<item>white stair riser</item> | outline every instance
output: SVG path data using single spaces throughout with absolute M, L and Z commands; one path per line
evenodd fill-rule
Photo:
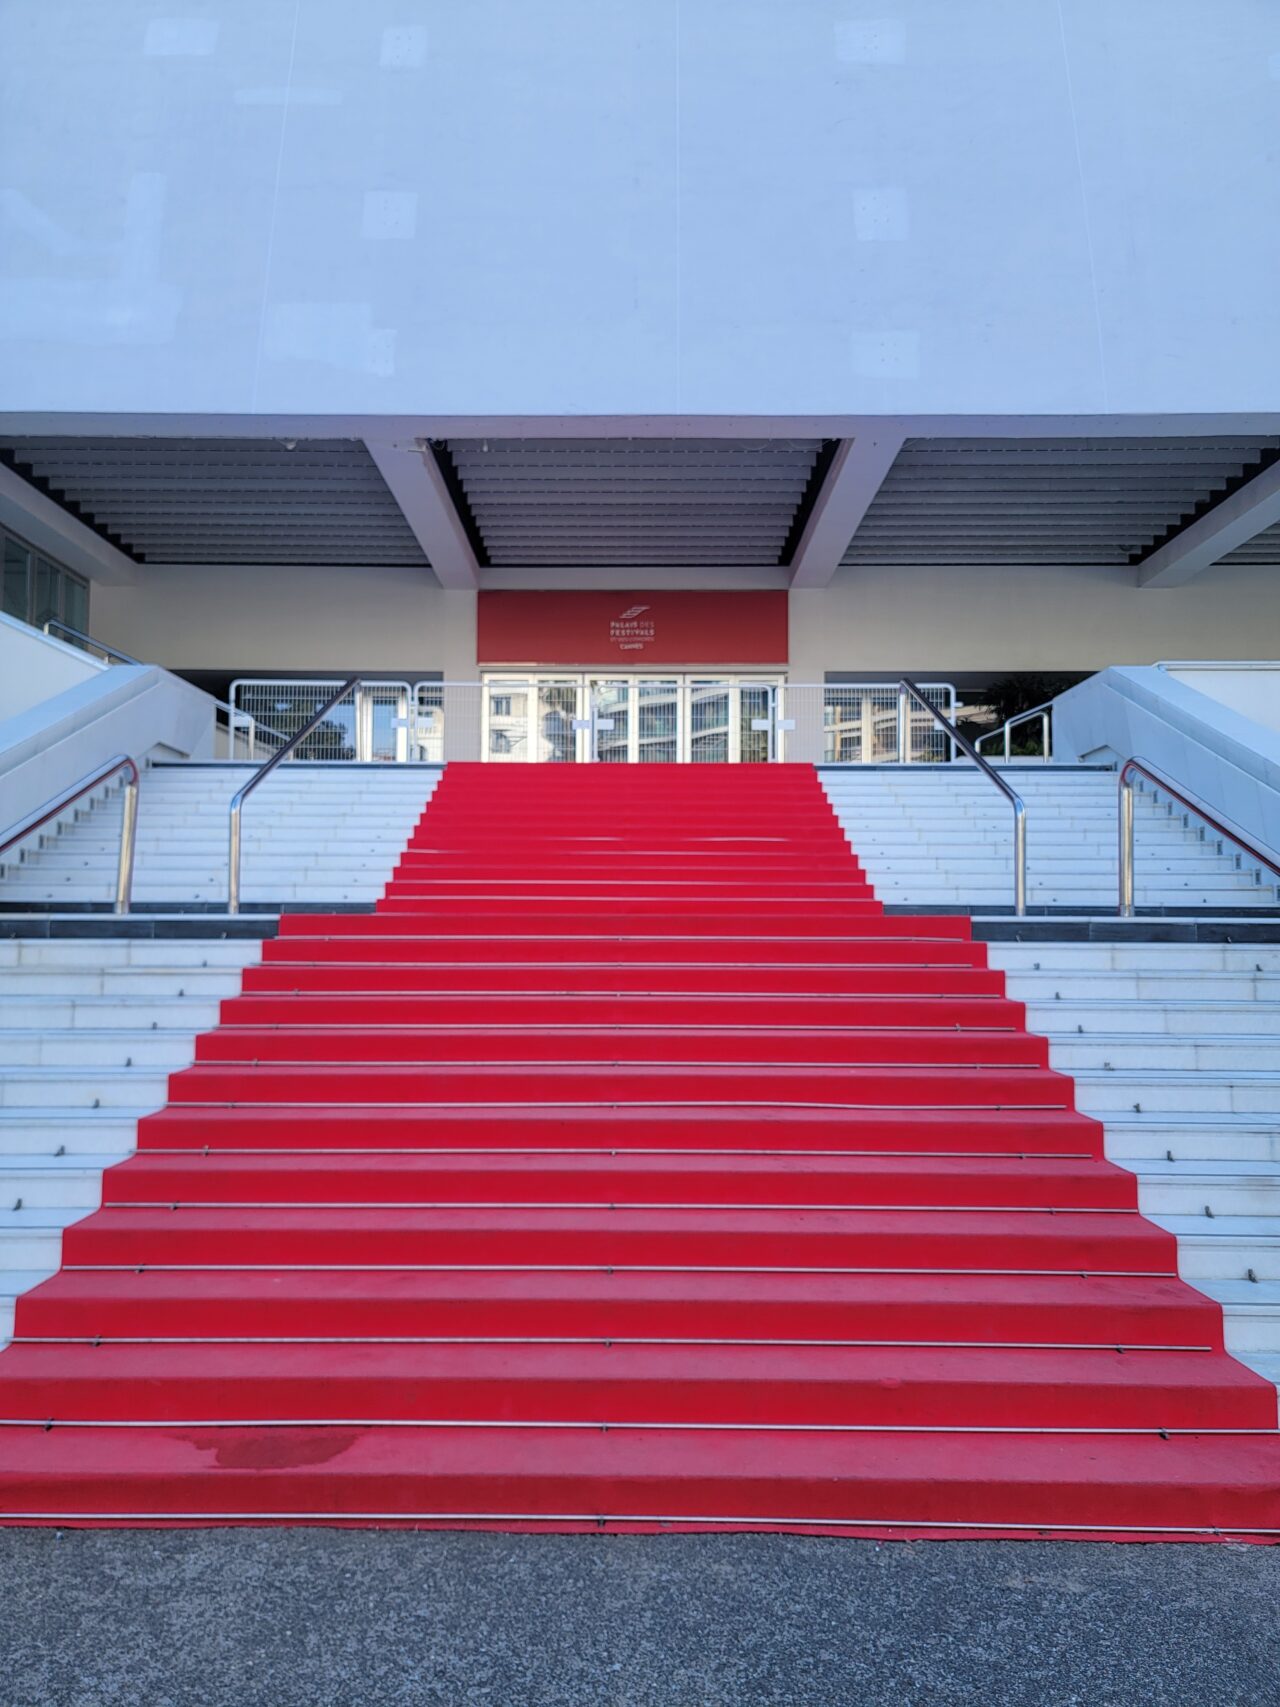
M 0 1109 L 105 1108 L 146 1106 L 160 1107 L 167 1098 L 168 1074 L 141 1068 L 129 1070 L 51 1071 L 44 1075 L 28 1070 L 8 1069 L 0 1080 Z
M 142 1000 L 133 997 L 70 999 L 31 998 L 24 1004 L 21 997 L 0 997 L 0 1041 L 6 1032 L 17 1035 L 32 1031 L 67 1029 L 92 1033 L 105 1029 L 135 1028 L 144 1033 L 211 1029 L 219 1021 L 220 1005 L 217 1001 L 172 1003 Z
M 1068 969 L 1063 972 L 1022 972 L 1006 974 L 1006 992 L 1010 997 L 1044 1007 L 1059 1008 L 1074 1002 L 1086 1007 L 1089 999 L 1099 999 L 1101 979 L 1105 977 L 1105 996 L 1100 998 L 1111 1003 L 1141 1003 L 1140 1013 L 1160 1010 L 1164 1004 L 1184 1004 L 1197 997 L 1206 1003 L 1222 1002 L 1246 1005 L 1254 1002 L 1275 1004 L 1280 998 L 1280 977 L 1269 973 L 1257 974 L 1207 971 L 1193 978 L 1178 972 L 1112 972 L 1100 967 L 1096 973 Z
M 1129 1115 L 1137 1104 L 1140 1111 L 1151 1115 L 1232 1113 L 1246 1115 L 1262 1115 L 1280 1120 L 1280 1075 L 1269 1081 L 1257 1082 L 1193 1072 L 1176 1077 L 1146 1076 L 1120 1074 L 1080 1074 L 1077 1078 L 1076 1107 L 1103 1120 L 1110 1111 Z
M 257 939 L 188 938 L 175 941 L 143 938 L 127 939 L 92 939 L 92 967 L 189 965 L 194 968 L 239 967 L 257 962 L 261 952 L 261 942 Z M 86 939 L 73 937 L 64 939 L 21 938 L 0 939 L 0 969 L 7 967 L 71 966 L 82 969 L 86 960 Z
M 3 1227 L 5 1213 L 12 1210 L 19 1201 L 24 1208 L 35 1210 L 46 1208 L 77 1209 L 86 1214 L 100 1206 L 102 1169 L 123 1158 L 118 1154 L 110 1158 L 104 1157 L 100 1165 L 77 1168 L 51 1167 L 14 1171 L 0 1159 L 0 1228 Z
M 0 1117 L 0 1159 L 43 1154 L 60 1160 L 61 1156 L 93 1157 L 96 1166 L 102 1166 L 129 1153 L 136 1143 L 136 1118 L 121 1119 L 115 1110 L 96 1111 L 88 1118 L 81 1111 L 70 1119 L 71 1110 L 27 1111 L 25 1118 Z
M 1065 1001 L 1030 1002 L 1027 1007 L 1027 1023 L 1030 1029 L 1064 1042 L 1078 1036 L 1130 1034 L 1143 1037 L 1154 1036 L 1204 1039 L 1218 1036 L 1270 1038 L 1280 1060 L 1280 1003 L 1269 1007 L 1260 1001 L 1238 1000 L 1216 1004 L 1210 1002 L 1128 1003 L 1113 1001 L 1099 1004 Z
M 8 1073 L 20 1073 L 24 1067 L 70 1067 L 83 1071 L 96 1066 L 122 1069 L 132 1067 L 174 1072 L 190 1064 L 193 1052 L 189 1034 L 170 1035 L 155 1030 L 119 1036 L 84 1030 L 78 1032 L 44 1033 L 34 1031 L 0 1033 L 0 1067 Z
M 1237 1183 L 1189 1179 L 1184 1183 L 1145 1178 L 1140 1178 L 1139 1205 L 1145 1215 L 1204 1215 L 1207 1208 L 1215 1216 L 1280 1216 L 1280 1178 L 1269 1182 L 1244 1180 Z M 1280 1234 L 1280 1218 L 1276 1228 Z
M 159 1000 L 191 995 L 205 1001 L 238 994 L 242 979 L 238 972 L 145 968 L 100 972 L 51 969 L 0 972 L 0 998 L 7 996 L 19 997 L 24 991 L 41 996 L 73 997 L 78 996 L 143 995 Z
M 1273 1072 L 1280 1057 L 1280 1039 L 1263 1037 L 1240 1039 L 1217 1038 L 1201 1039 L 1160 1035 L 1132 1035 L 1124 1038 L 1052 1037 L 1050 1051 L 1051 1064 L 1058 1070 L 1070 1074 L 1109 1071 L 1202 1072 L 1217 1073 L 1238 1071 L 1251 1074 Z M 1276 1071 L 1276 1088 L 1280 1092 L 1280 1071 Z
M 1202 1121 L 1185 1122 L 1177 1126 L 1160 1125 L 1156 1115 L 1148 1123 L 1135 1116 L 1130 1122 L 1112 1118 L 1106 1121 L 1106 1155 L 1119 1164 L 1141 1175 L 1144 1163 L 1166 1163 L 1169 1156 L 1191 1165 L 1198 1160 L 1225 1165 L 1234 1160 L 1244 1163 L 1280 1163 L 1280 1123 L 1242 1121 L 1227 1125 L 1207 1115 Z
M 1207 1232 L 1201 1236 L 1179 1238 L 1178 1265 L 1180 1275 L 1194 1285 L 1198 1280 L 1243 1279 L 1251 1268 L 1261 1281 L 1280 1281 L 1280 1235 L 1271 1243 L 1237 1239 L 1213 1232 L 1211 1222 L 1206 1219 Z
M 987 945 L 990 964 L 1013 973 L 1075 974 L 1105 972 L 1157 972 L 1164 976 L 1236 973 L 1246 975 L 1270 973 L 1280 977 L 1280 943 L 1013 943 L 1000 941 Z

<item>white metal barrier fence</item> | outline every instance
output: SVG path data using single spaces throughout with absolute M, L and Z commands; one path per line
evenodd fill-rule
M 333 707 L 321 724 L 300 745 L 290 759 L 403 762 L 418 756 L 414 749 L 413 694 L 407 681 L 383 681 L 360 684 Z M 241 678 L 231 683 L 230 700 L 234 721 L 233 732 L 246 731 L 249 739 L 260 747 L 264 730 L 272 731 L 277 739 L 267 742 L 268 749 L 295 735 L 342 684 L 342 678 L 285 679 Z
M 407 760 L 438 764 L 456 759 L 508 763 L 764 763 L 781 760 L 827 764 L 940 763 L 955 757 L 950 740 L 922 708 L 911 707 L 906 753 L 899 753 L 898 693 L 895 683 L 789 683 L 778 677 L 534 673 L 493 675 L 481 681 L 364 684 L 338 705 L 292 757 L 306 759 Z M 231 703 L 252 734 L 260 723 L 289 738 L 341 683 L 336 679 L 293 680 L 241 679 L 232 684 Z M 950 683 L 927 683 L 920 690 L 951 722 L 956 716 L 956 692 Z

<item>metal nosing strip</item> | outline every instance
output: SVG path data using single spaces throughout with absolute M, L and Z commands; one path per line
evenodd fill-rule
M 1177 1270 L 927 1268 L 866 1266 L 862 1267 L 800 1266 L 611 1264 L 415 1263 L 295 1263 L 271 1262 L 217 1264 L 131 1263 L 106 1264 L 64 1264 L 60 1272 L 181 1273 L 221 1273 L 262 1272 L 333 1273 L 415 1272 L 448 1273 L 564 1273 L 616 1274 L 633 1273 L 694 1274 L 897 1275 L 1027 1277 L 1101 1279 L 1132 1278 L 1177 1280 Z
M 1280 1438 L 1280 1428 L 1171 1428 L 1153 1424 L 1142 1427 L 1093 1427 L 790 1423 L 747 1423 L 609 1420 L 410 1419 L 354 1417 L 311 1417 L 215 1419 L 166 1417 L 149 1420 L 89 1419 L 45 1417 L 0 1417 L 0 1428 L 35 1428 L 47 1433 L 57 1428 L 140 1430 L 160 1428 L 325 1428 L 338 1427 L 474 1431 L 493 1430 L 603 1432 L 628 1432 L 882 1435 L 977 1436 L 1215 1438 L 1229 1437 Z
M 751 1213 L 816 1212 L 858 1214 L 868 1213 L 997 1214 L 1049 1216 L 1107 1216 L 1146 1219 L 1137 1207 L 1060 1207 L 1041 1205 L 826 1203 L 560 1201 L 556 1200 L 262 1200 L 186 1200 L 166 1198 L 146 1200 L 113 1200 L 100 1204 L 101 1211 L 126 1210 L 163 1210 L 170 1213 L 181 1210 L 314 1210 L 339 1211 L 364 1210 L 557 1211 Z
M 111 1511 L 44 1511 L 0 1510 L 0 1519 L 13 1522 L 92 1523 L 117 1522 L 164 1525 L 177 1522 L 215 1526 L 234 1523 L 415 1524 L 579 1524 L 593 1528 L 616 1524 L 698 1529 L 703 1527 L 776 1528 L 803 1531 L 849 1530 L 934 1531 L 965 1534 L 1032 1534 L 1207 1536 L 1222 1538 L 1280 1535 L 1280 1527 L 1082 1524 L 1049 1521 L 1030 1523 L 909 1519 L 750 1516 L 519 1512 L 395 1511 L 167 1511 L 133 1512 Z
M 325 1102 L 173 1101 L 167 1105 L 168 1111 L 177 1113 L 197 1109 L 276 1110 L 282 1113 L 313 1115 L 317 1108 L 375 1110 L 401 1109 L 486 1111 L 580 1109 L 592 1110 L 655 1109 L 669 1112 L 682 1109 L 767 1110 L 784 1113 L 816 1110 L 841 1113 L 851 1111 L 937 1113 L 983 1115 L 994 1113 L 1077 1113 L 1067 1103 L 912 1103 L 850 1103 L 795 1101 L 739 1101 L 720 1099 L 694 1101 L 683 1097 L 657 1100 L 559 1100 L 537 1103 L 526 1101 L 433 1101 L 357 1103 Z
M 765 1160 L 800 1158 L 847 1159 L 900 1158 L 904 1161 L 949 1159 L 1035 1162 L 1069 1160 L 1105 1161 L 1104 1157 L 1089 1151 L 860 1150 L 806 1149 L 663 1148 L 651 1146 L 622 1147 L 551 1145 L 496 1146 L 476 1145 L 345 1147 L 340 1146 L 252 1147 L 201 1144 L 178 1147 L 149 1145 L 135 1153 L 142 1157 L 193 1157 L 205 1161 L 244 1156 L 404 1156 L 603 1157 L 622 1162 L 629 1158 L 755 1158 Z
M 8 1343 L 30 1345 L 87 1345 L 95 1348 L 124 1345 L 204 1346 L 309 1345 L 426 1345 L 437 1346 L 511 1345 L 632 1346 L 663 1347 L 671 1346 L 773 1348 L 1020 1350 L 1180 1353 L 1197 1354 L 1214 1352 L 1212 1345 L 1127 1342 L 793 1339 L 540 1335 L 344 1335 L 319 1336 L 289 1335 L 221 1336 L 217 1335 L 155 1336 L 119 1334 L 101 1334 L 92 1336 L 14 1335 Z

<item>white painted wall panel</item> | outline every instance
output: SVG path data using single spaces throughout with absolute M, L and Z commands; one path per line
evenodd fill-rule
M 1225 663 L 1216 668 L 1194 665 L 1166 667 L 1167 676 L 1274 732 L 1280 733 L 1280 663 L 1240 665 Z
M 1187 586 L 1157 591 L 1138 589 L 1129 567 L 1068 567 L 868 565 L 842 570 L 829 588 L 793 592 L 790 604 L 792 678 L 821 681 L 824 669 L 879 671 L 905 669 L 927 679 L 960 670 L 1093 671 L 1111 664 L 1150 663 L 1167 657 L 1241 658 L 1258 649 L 1259 639 L 1280 633 L 1280 576 L 1265 567 L 1223 566 Z
M 108 667 L 81 650 L 51 637 L 16 619 L 0 614 L 0 722 L 29 711 L 68 688 L 96 678 Z
M 877 0 L 873 8 L 838 0 L 370 0 L 114 0 L 0 7 L 0 337 L 9 409 L 334 412 L 1025 412 L 1267 409 L 1280 381 L 1271 286 L 1280 269 L 1280 176 L 1273 167 L 1280 25 L 1271 0 L 1001 0 Z
M 1113 663 L 1146 663 L 1179 656 L 1245 657 L 1260 635 L 1280 632 L 1280 578 L 1261 567 L 1225 567 L 1186 587 L 1156 592 L 1137 589 L 1127 568 L 868 566 L 842 570 L 829 588 L 792 592 L 789 605 L 791 678 L 820 682 L 827 670 L 881 671 L 906 669 L 927 678 L 965 670 L 1091 671 Z M 207 669 L 332 671 L 346 667 L 405 672 L 437 669 L 453 680 L 475 679 L 475 593 L 438 589 L 410 568 L 144 565 L 132 587 L 94 587 L 92 623 L 95 635 L 136 655 L 181 670 Z M 548 575 L 545 581 L 562 586 L 572 577 Z
M 175 670 L 226 669 L 238 672 L 376 670 L 403 673 L 440 670 L 453 681 L 476 679 L 475 593 L 439 589 L 418 567 L 252 566 L 145 565 L 132 587 L 94 587 L 92 624 L 95 637 Z

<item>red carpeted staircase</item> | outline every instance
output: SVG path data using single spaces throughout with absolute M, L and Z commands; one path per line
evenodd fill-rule
M 1135 1178 L 1103 1160 L 1101 1141 L 961 918 L 885 917 L 808 767 L 450 767 L 374 915 L 289 915 L 158 1114 L 141 1122 L 138 1155 L 106 1173 L 103 1208 L 66 1231 L 63 1271 L 18 1302 L 16 1342 L 0 1356 L 0 1511 L 11 1521 L 337 1521 L 573 1527 L 788 1527 L 854 1532 L 1269 1536 L 1280 1527 L 1276 1389 L 1223 1352 L 1220 1309 L 1177 1279 L 1175 1240 L 1137 1214 Z

